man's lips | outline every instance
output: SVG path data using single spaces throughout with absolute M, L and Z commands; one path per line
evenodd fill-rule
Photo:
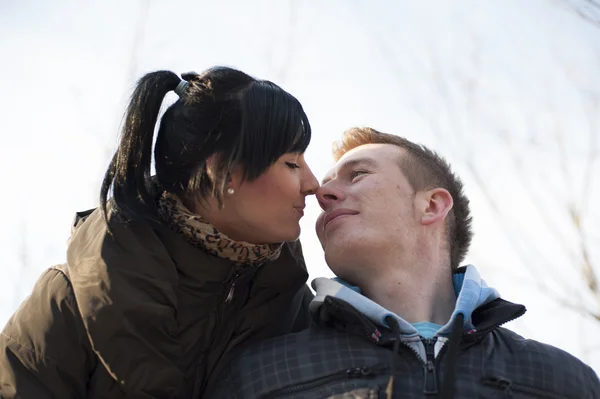
M 348 215 L 355 215 L 359 213 L 358 211 L 347 209 L 342 209 L 336 209 L 327 214 L 326 215 L 323 222 L 323 226 L 325 227 L 331 222 L 335 219 L 341 216 Z

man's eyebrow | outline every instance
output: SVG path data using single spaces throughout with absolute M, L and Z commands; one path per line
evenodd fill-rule
M 376 161 L 371 158 L 362 157 L 364 158 L 356 158 L 346 161 L 342 162 L 341 164 L 337 165 L 335 175 L 341 171 L 353 168 L 360 165 L 365 165 L 371 167 L 376 167 L 377 165 Z M 321 185 L 325 184 L 332 179 L 329 175 L 323 179 Z

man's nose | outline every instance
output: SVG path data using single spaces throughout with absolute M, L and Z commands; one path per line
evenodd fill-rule
M 317 189 L 316 194 L 317 199 L 321 208 L 326 211 L 335 203 L 341 198 L 341 194 L 339 190 L 335 190 L 334 186 L 329 182 L 328 182 Z

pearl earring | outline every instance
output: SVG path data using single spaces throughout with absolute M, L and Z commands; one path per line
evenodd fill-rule
M 230 188 L 227 189 L 227 194 L 232 195 L 236 192 L 235 191 L 234 189 L 230 187 Z

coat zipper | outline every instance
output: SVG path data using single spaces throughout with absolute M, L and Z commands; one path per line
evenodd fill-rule
M 313 380 L 309 382 L 302 383 L 285 387 L 279 389 L 271 392 L 263 397 L 263 399 L 270 399 L 316 388 L 330 383 L 347 379 L 361 378 L 368 377 L 373 375 L 373 370 L 368 367 L 356 367 L 337 372 L 333 374 Z
M 226 305 L 232 302 L 235 292 L 235 285 L 241 273 L 240 268 L 236 267 L 233 277 L 228 280 L 229 288 L 227 295 L 224 301 Z M 215 316 L 215 325 L 213 333 L 211 338 L 211 342 L 209 348 L 213 348 L 218 329 L 220 326 L 220 316 L 219 318 L 221 312 L 220 307 L 221 304 L 218 301 L 216 305 Z M 200 361 L 196 365 L 195 381 L 193 390 L 192 394 L 192 398 L 195 398 L 199 396 L 200 386 L 202 382 L 199 375 L 200 369 Z
M 439 392 L 438 386 L 436 360 L 441 359 L 446 346 L 445 344 L 440 350 L 437 359 L 435 357 L 435 347 L 436 339 L 422 339 L 426 353 L 426 362 L 421 361 L 421 356 L 409 345 L 402 341 L 401 342 L 413 352 L 423 365 L 424 375 L 424 386 L 423 393 L 426 395 L 437 395 Z M 520 313 L 514 317 L 508 319 L 494 325 L 489 328 L 479 331 L 475 335 L 475 341 L 479 340 L 492 331 L 498 328 L 502 325 L 511 321 L 521 316 L 524 313 Z M 548 399 L 563 399 L 562 397 L 554 396 L 549 396 Z
M 227 304 L 231 303 L 234 297 L 235 293 L 235 288 L 237 280 L 240 276 L 240 272 L 236 270 L 236 272 L 230 281 L 230 287 L 227 295 L 225 299 L 225 303 Z
M 533 397 L 547 399 L 567 399 L 564 397 L 547 391 L 521 384 L 513 382 L 507 379 L 499 377 L 487 377 L 482 380 L 484 385 L 491 386 L 503 390 L 507 394 L 514 392 L 531 395 Z
M 436 340 L 432 339 L 424 339 L 423 342 L 425 347 L 426 353 L 426 363 L 423 367 L 424 371 L 424 386 L 423 393 L 427 395 L 434 395 L 438 394 L 438 384 L 437 380 L 435 358 L 434 351 L 434 347 Z
M 235 292 L 237 281 L 243 272 L 247 273 L 251 266 L 235 265 L 235 271 L 232 277 L 228 280 L 229 289 L 226 297 L 224 303 L 228 304 L 232 302 L 235 296 Z M 252 267 L 256 269 L 260 268 L 263 264 L 262 263 Z
M 401 342 L 412 351 L 423 365 L 424 369 L 424 394 L 438 394 L 438 386 L 436 369 L 435 348 L 435 339 L 423 339 L 426 351 L 426 362 L 423 362 L 418 352 L 401 340 Z M 473 340 L 470 342 L 476 342 L 480 340 L 486 335 L 504 324 L 521 317 L 526 312 L 523 310 L 511 317 L 482 330 L 478 330 L 474 335 L 463 335 L 463 340 L 465 337 L 469 337 Z M 388 343 L 393 343 L 397 338 L 390 339 L 382 339 L 376 343 L 377 345 L 382 346 Z M 365 333 L 366 337 L 370 342 L 373 332 L 365 328 Z M 438 357 L 438 361 L 442 357 L 446 344 L 440 350 Z M 334 303 L 329 306 L 337 307 L 340 306 Z
M 435 353 L 435 347 L 436 339 L 426 339 L 422 338 L 421 340 L 424 345 L 426 353 L 426 359 L 424 363 L 421 359 L 421 355 L 413 348 L 402 340 L 401 343 L 413 352 L 422 365 L 424 377 L 424 384 L 423 393 L 427 395 L 434 395 L 438 394 L 438 390 L 437 371 Z M 446 346 L 444 345 L 441 349 L 438 358 L 440 358 Z
M 238 264 L 234 266 L 234 271 L 232 277 L 230 277 L 226 283 L 226 286 L 228 286 L 227 294 L 224 300 L 225 304 L 230 304 L 233 300 L 235 296 L 236 285 L 239 278 L 243 273 L 248 273 L 249 267 Z

